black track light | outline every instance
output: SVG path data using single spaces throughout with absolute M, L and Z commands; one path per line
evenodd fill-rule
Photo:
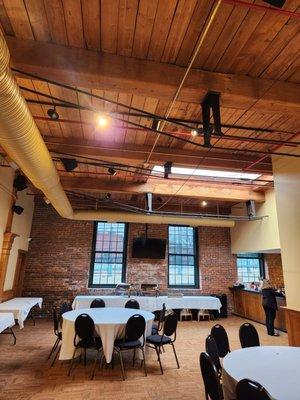
M 262 0 L 270 5 L 278 8 L 282 8 L 284 5 L 286 1 L 287 0 Z
M 13 187 L 18 190 L 16 191 L 21 191 L 27 188 L 28 187 L 26 177 L 22 175 L 17 175 L 15 179 L 14 178 Z
M 171 172 L 172 164 L 172 162 L 168 161 L 167 161 L 164 165 L 164 177 L 166 180 Z
M 107 200 L 111 199 L 111 193 L 107 193 L 105 197 L 106 201 Z
M 24 208 L 20 206 L 15 205 L 13 206 L 12 207 L 12 211 L 19 215 L 21 215 L 23 213 L 24 209 Z
M 117 172 L 114 168 L 110 167 L 108 169 L 108 173 L 113 176 L 114 176 L 118 173 Z
M 77 169 L 78 164 L 76 159 L 68 158 L 62 158 L 60 159 L 62 163 L 63 164 L 66 171 L 69 172 L 73 171 L 76 167 Z
M 56 108 L 54 105 L 54 109 L 48 109 L 47 113 L 49 117 L 53 120 L 57 120 L 59 119 L 59 115 L 57 111 L 56 112 Z

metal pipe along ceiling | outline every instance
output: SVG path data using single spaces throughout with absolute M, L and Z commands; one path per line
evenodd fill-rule
M 59 176 L 46 146 L 15 80 L 9 68 L 9 51 L 2 32 L 0 30 L 0 143 L 6 153 L 18 166 L 32 183 L 36 187 L 41 190 L 51 203 L 56 210 L 62 217 L 77 220 L 98 220 L 145 223 L 166 224 L 175 224 L 197 226 L 217 226 L 230 227 L 234 226 L 234 222 L 227 219 L 217 219 L 201 218 L 193 216 L 144 215 L 127 212 L 91 211 L 74 211 L 60 182 Z

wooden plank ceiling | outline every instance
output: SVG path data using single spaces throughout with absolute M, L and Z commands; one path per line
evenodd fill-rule
M 269 152 L 285 152 L 295 147 L 281 146 L 276 141 L 296 141 L 300 128 L 299 112 L 290 101 L 284 102 L 285 93 L 296 93 L 300 82 L 300 0 L 288 0 L 283 9 L 291 13 L 281 13 L 259 0 L 244 0 L 249 3 L 265 7 L 253 8 L 223 0 L 192 69 L 228 75 L 232 81 L 237 77 L 248 76 L 261 88 L 260 93 L 249 93 L 254 99 L 250 106 L 241 106 L 226 92 L 226 102 L 221 100 L 221 119 L 225 138 L 213 137 L 210 149 L 197 146 L 203 144 L 203 136 L 191 137 L 191 128 L 201 126 L 195 122 L 203 120 L 199 102 L 176 101 L 169 117 L 193 122 L 190 130 L 167 122 L 162 129 L 178 138 L 169 137 L 147 130 L 154 123 L 152 118 L 127 115 L 131 106 L 163 117 L 172 101 L 158 91 L 149 97 L 146 92 L 137 94 L 134 86 L 123 91 L 93 86 L 76 88 L 86 90 L 85 94 L 23 75 L 16 74 L 24 96 L 48 147 L 52 152 L 58 171 L 68 184 L 65 189 L 78 193 L 81 197 L 70 194 L 75 206 L 93 208 L 97 202 L 86 189 L 80 187 L 80 179 L 91 178 L 98 180 L 100 189 L 93 196 L 104 202 L 107 191 L 104 183 L 122 184 L 122 194 L 115 190 L 113 200 L 139 206 L 144 205 L 144 197 L 141 193 L 123 192 L 124 184 L 156 180 L 148 176 L 153 165 L 172 161 L 175 165 L 254 172 L 262 174 L 259 179 L 251 183 L 237 182 L 242 190 L 262 191 L 272 186 L 272 170 Z M 13 65 L 16 43 L 22 50 L 24 41 L 49 43 L 68 48 L 76 48 L 98 53 L 99 58 L 104 53 L 182 67 L 184 73 L 215 3 L 211 0 L 18 0 L 0 0 L 0 20 L 3 31 L 12 44 L 10 48 Z M 188 198 L 175 191 L 174 195 L 154 197 L 154 206 L 158 208 L 166 202 L 176 210 L 192 209 L 202 211 L 201 198 Z M 59 159 L 62 154 L 77 156 L 80 165 L 72 172 L 65 171 Z M 224 200 L 212 198 L 209 205 L 212 212 L 229 209 L 234 201 L 225 195 Z M 116 114 L 111 114 L 107 128 L 97 127 L 97 113 L 83 107 Z M 23 70 L 48 78 L 33 62 L 29 69 L 30 61 L 18 62 L 24 55 L 19 55 L 17 66 L 23 65 Z M 73 103 L 73 107 L 57 106 L 59 121 L 52 121 L 47 114 L 50 104 Z M 280 92 L 281 100 L 271 102 L 278 81 L 285 83 Z M 269 109 L 254 107 L 262 98 L 269 99 Z M 93 95 L 125 104 L 128 108 L 97 99 Z M 110 164 L 119 170 L 115 176 L 108 175 L 107 168 Z M 62 65 L 61 82 L 68 82 L 69 77 Z M 232 181 L 222 180 L 219 186 L 232 188 Z M 143 125 L 145 129 L 137 129 L 127 121 Z M 271 143 L 257 142 L 252 139 L 267 139 L 275 142 Z M 190 139 L 194 144 L 184 142 L 177 138 Z M 124 61 L 124 80 L 128 72 Z M 76 185 L 69 184 L 71 178 L 76 179 Z M 193 182 L 197 179 L 190 176 L 189 181 Z M 234 137 L 245 137 L 243 141 Z

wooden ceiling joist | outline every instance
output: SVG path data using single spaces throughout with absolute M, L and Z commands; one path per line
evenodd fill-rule
M 156 195 L 172 196 L 175 195 L 179 197 L 198 198 L 206 200 L 214 200 L 238 202 L 242 202 L 250 200 L 254 200 L 258 202 L 264 202 L 265 198 L 264 192 L 254 191 L 245 187 L 240 188 L 235 185 L 229 184 L 217 184 L 198 182 L 188 182 L 183 186 L 181 180 L 153 180 L 149 179 L 146 183 L 128 183 L 105 181 L 97 178 L 83 177 L 61 177 L 61 183 L 66 190 L 79 190 L 84 192 L 95 193 L 107 192 L 112 193 L 126 193 L 133 194 L 152 193 Z
M 16 38 L 7 35 L 6 39 L 10 49 L 13 67 L 46 78 L 70 85 L 93 89 L 101 89 L 167 99 L 172 99 L 184 73 L 185 69 L 174 65 L 143 60 L 105 53 L 99 53 L 94 51 Z M 223 107 L 233 108 L 245 110 L 252 109 L 260 112 L 294 114 L 300 114 L 300 96 L 299 85 L 292 83 L 267 79 L 197 70 L 193 69 L 190 73 L 180 94 L 178 100 L 193 103 L 199 103 L 208 91 L 221 92 L 221 102 Z

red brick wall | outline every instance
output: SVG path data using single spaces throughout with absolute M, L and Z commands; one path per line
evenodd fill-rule
M 265 261 L 265 265 L 268 271 L 270 281 L 271 281 L 272 285 L 276 286 L 277 287 L 284 287 L 283 269 L 282 266 L 281 254 L 265 254 L 264 257 Z
M 32 239 L 27 258 L 23 295 L 34 296 L 42 296 L 44 300 L 45 310 L 49 313 L 54 304 L 67 300 L 72 301 L 77 294 L 103 294 L 112 293 L 114 289 L 89 289 L 88 285 L 93 229 L 93 222 L 83 221 L 74 221 L 60 218 L 50 206 L 37 202 L 35 208 L 31 235 Z M 230 251 L 230 233 L 228 228 L 199 227 L 199 262 L 201 281 L 200 289 L 179 290 L 186 293 L 197 294 L 226 293 L 230 296 L 228 288 L 237 279 L 236 272 L 236 260 Z M 127 282 L 134 283 L 148 282 L 146 283 L 158 282 L 161 291 L 167 291 L 167 259 L 161 260 L 150 260 L 132 259 L 131 254 L 132 239 L 145 233 L 145 226 L 141 224 L 130 224 L 128 233 L 127 276 Z M 148 237 L 167 238 L 167 225 L 148 225 Z M 231 307 L 231 298 L 229 302 Z

